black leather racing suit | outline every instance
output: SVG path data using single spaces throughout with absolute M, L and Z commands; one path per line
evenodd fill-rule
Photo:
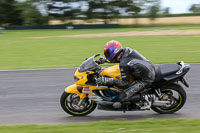
M 120 68 L 122 80 L 114 80 L 113 85 L 114 85 L 119 88 L 125 89 L 122 94 L 120 94 L 119 100 L 121 101 L 125 101 L 129 99 L 130 97 L 139 92 L 145 88 L 149 86 L 154 82 L 155 78 L 155 69 L 153 64 L 138 52 L 135 50 L 128 48 L 124 48 L 122 51 L 122 55 L 121 57 L 119 66 Z M 131 85 L 130 83 L 130 79 L 133 75 L 134 79 L 134 81 Z

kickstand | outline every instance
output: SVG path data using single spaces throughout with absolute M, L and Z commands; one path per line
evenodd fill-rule
M 131 103 L 129 102 L 124 102 L 126 103 L 122 103 L 122 107 L 123 113 L 126 113 L 126 111 L 128 107 L 128 105 Z

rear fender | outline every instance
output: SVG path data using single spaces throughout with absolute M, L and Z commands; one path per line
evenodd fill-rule
M 67 93 L 71 93 L 79 95 L 80 99 L 84 99 L 86 97 L 86 93 L 80 93 L 77 88 L 78 86 L 76 84 L 72 84 L 74 85 L 71 85 L 65 88 L 65 92 Z
M 175 74 L 164 77 L 162 78 L 167 81 L 179 78 L 184 76 L 190 69 L 190 65 L 186 65 L 188 66 L 184 67 L 182 71 L 180 72 L 182 73 L 175 73 Z

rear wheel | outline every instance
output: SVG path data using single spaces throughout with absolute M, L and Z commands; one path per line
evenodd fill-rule
M 162 96 L 161 100 L 165 101 L 169 101 L 169 104 L 165 106 L 152 106 L 151 109 L 161 114 L 168 114 L 176 112 L 182 108 L 186 101 L 186 93 L 184 89 L 178 84 L 174 84 L 167 86 L 160 89 L 161 91 Z
M 62 97 L 61 95 L 60 102 L 61 106 L 65 112 L 71 115 L 76 116 L 84 116 L 90 113 L 95 110 L 95 109 L 97 105 L 95 102 L 90 100 L 86 98 L 81 101 L 80 97 L 76 94 L 69 93 L 63 92 Z

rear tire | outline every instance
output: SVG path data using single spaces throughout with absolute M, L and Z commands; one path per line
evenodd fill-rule
M 95 109 L 97 105 L 95 102 L 88 99 L 84 99 L 84 100 L 81 105 L 82 106 L 78 106 L 78 104 L 80 100 L 79 96 L 76 94 L 69 93 L 63 92 L 63 93 L 60 99 L 60 103 L 63 110 L 67 113 L 74 116 L 83 116 L 87 115 L 95 110 Z
M 182 108 L 186 101 L 186 93 L 182 86 L 178 84 L 171 84 L 171 85 L 164 87 L 160 89 L 162 94 L 163 94 L 163 93 L 168 95 L 169 97 L 170 100 L 175 102 L 170 106 L 168 107 L 164 106 L 160 107 L 159 106 L 155 107 L 157 106 L 152 106 L 151 109 L 156 112 L 162 114 L 170 114 L 176 112 Z M 175 93 L 177 93 L 177 97 L 179 98 L 176 98 L 172 95 Z M 169 95 L 166 93 L 172 93 L 171 94 L 171 95 L 169 94 Z

